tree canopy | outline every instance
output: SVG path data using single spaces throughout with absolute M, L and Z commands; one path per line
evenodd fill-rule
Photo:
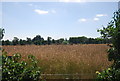
M 104 44 L 112 42 L 111 41 L 111 39 L 99 38 L 88 38 L 84 36 L 78 37 L 70 37 L 68 40 L 63 38 L 58 39 L 56 40 L 51 38 L 53 37 L 47 37 L 47 40 L 46 40 L 42 37 L 40 35 L 36 35 L 32 40 L 32 38 L 28 38 L 27 36 L 26 40 L 20 39 L 18 37 L 14 37 L 14 39 L 12 41 L 8 40 L 2 40 L 2 45 L 32 45 L 30 44 L 39 45 L 45 45 L 58 44 L 56 45 L 61 44 L 65 45 L 64 44 L 66 45 L 67 44 Z
M 109 61 L 113 61 L 114 62 L 111 67 L 98 74 L 98 79 L 101 81 L 101 80 L 104 81 L 119 81 L 120 77 L 120 8 L 118 11 L 114 12 L 114 14 L 113 19 L 109 22 L 107 27 L 105 28 L 104 26 L 103 29 L 97 30 L 101 33 L 102 37 L 109 39 L 111 39 L 112 46 L 111 44 L 110 46 L 109 44 L 110 48 L 108 51 L 108 59 Z

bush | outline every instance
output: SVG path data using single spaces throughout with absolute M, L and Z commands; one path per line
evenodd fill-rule
M 108 24 L 107 28 L 103 27 L 103 29 L 99 30 L 98 30 L 104 38 L 111 39 L 112 39 L 112 44 L 108 46 L 110 46 L 110 49 L 108 51 L 108 59 L 109 61 L 113 61 L 113 63 L 110 68 L 107 69 L 102 72 L 101 73 L 97 72 L 98 76 L 97 78 L 98 80 L 113 81 L 119 81 L 120 77 L 120 8 L 118 11 L 114 13 L 114 15 L 113 20 L 109 23 Z
M 65 45 L 69 44 L 69 42 L 67 41 L 63 41 L 62 44 Z
M 40 69 L 41 68 L 37 66 L 37 62 L 34 56 L 33 55 L 29 55 L 28 58 L 30 61 L 30 65 L 28 65 L 28 63 L 24 61 L 21 61 L 21 55 L 19 54 L 18 53 L 13 55 L 12 57 L 8 56 L 6 52 L 2 51 L 2 81 L 38 81 L 40 78 L 40 72 L 41 74 Z
M 120 77 L 120 69 L 117 69 L 117 70 L 114 68 L 109 68 L 105 70 L 101 72 L 101 73 L 97 71 L 96 73 L 98 74 L 97 79 L 99 81 L 119 81 Z

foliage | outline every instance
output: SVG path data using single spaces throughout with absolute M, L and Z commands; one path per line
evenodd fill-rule
M 47 44 L 50 45 L 51 43 L 51 39 L 53 38 L 49 37 L 47 39 Z
M 18 45 L 19 43 L 19 39 L 16 37 L 15 36 L 13 40 L 12 41 L 13 46 L 14 45 Z
M 2 67 L 1 69 L 2 65 L 2 60 L 1 49 L 2 49 L 1 46 L 2 45 L 1 41 L 2 37 L 3 39 L 4 33 L 5 32 L 3 28 L 0 28 L 0 81 L 1 81 L 2 73 Z
M 41 74 L 40 69 L 41 68 L 37 66 L 37 62 L 34 56 L 33 55 L 29 55 L 28 58 L 30 62 L 29 65 L 27 62 L 23 61 L 21 61 L 21 55 L 17 53 L 17 54 L 12 55 L 14 56 L 8 56 L 6 52 L 2 51 L 3 55 L 2 53 L 2 81 L 38 81 L 40 78 L 40 72 Z
M 83 36 L 81 37 L 71 37 L 69 40 L 70 43 L 75 43 L 76 44 L 81 43 L 82 44 L 83 42 L 84 44 L 87 39 L 87 38 Z
M 108 45 L 110 46 L 110 49 L 108 51 L 108 59 L 109 61 L 113 61 L 114 62 L 112 66 L 111 65 L 111 70 L 109 73 L 108 70 L 106 70 L 102 72 L 98 75 L 98 78 L 103 79 L 108 81 L 112 80 L 110 81 L 118 81 L 116 80 L 120 79 L 120 9 L 116 12 L 114 12 L 114 16 L 110 23 L 107 24 L 109 25 L 105 28 L 104 26 L 103 29 L 99 30 L 97 30 L 101 33 L 102 37 L 109 39 L 112 39 L 112 45 Z M 109 75 L 110 75 L 110 77 L 106 76 Z
M 61 43 L 64 45 L 70 44 L 69 43 L 69 42 L 65 40 Z
M 0 41 L 2 39 L 4 35 L 4 31 L 6 31 L 4 29 L 0 28 Z
M 41 68 L 37 66 L 37 62 L 35 57 L 33 55 L 29 55 L 28 58 L 30 62 L 28 65 L 27 62 L 21 60 L 21 55 L 17 53 L 17 54 L 12 55 L 14 56 L 8 56 L 6 51 L 5 53 L 3 49 L 2 54 L 2 81 L 38 81 L 40 78 L 40 72 L 41 74 L 40 69 Z M 19 39 L 16 37 L 15 36 L 13 42 L 12 40 L 13 45 L 15 45 L 19 44 Z M 0 40 L 3 38 L 4 34 L 4 29 L 1 29 L 0 27 Z M 11 42 L 8 40 L 4 42 L 7 44 L 10 45 Z M 1 71 L 1 67 L 0 65 L 0 69 Z M 24 42 L 23 40 L 22 42 Z M 1 74 L 0 76 L 1 78 Z
M 117 70 L 114 68 L 109 68 L 107 69 L 102 72 L 101 73 L 97 71 L 96 73 L 98 74 L 97 79 L 100 81 L 105 81 L 103 80 L 108 81 L 119 81 L 120 77 L 120 69 L 117 69 Z
M 32 40 L 35 45 L 42 45 L 42 44 L 44 40 L 40 35 L 37 35 L 37 36 L 32 39 L 34 40 Z
M 27 40 L 19 39 L 17 37 L 13 37 L 15 38 L 11 41 L 9 40 L 2 40 L 2 45 L 32 45 L 30 44 L 39 45 L 45 45 L 58 44 L 56 45 L 61 44 L 104 44 L 112 42 L 111 41 L 111 39 L 97 38 L 88 38 L 84 36 L 78 37 L 70 37 L 69 40 L 67 40 L 63 38 L 57 39 L 57 40 L 50 38 L 52 37 L 47 37 L 47 40 L 43 40 L 45 39 L 39 35 L 36 35 L 33 39 L 29 38 L 25 39 Z

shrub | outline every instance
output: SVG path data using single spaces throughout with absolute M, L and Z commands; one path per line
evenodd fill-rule
M 104 38 L 108 39 L 112 39 L 112 44 L 108 46 L 110 46 L 110 49 L 108 51 L 108 59 L 109 61 L 113 61 L 113 63 L 110 68 L 107 69 L 100 73 L 98 72 L 97 71 L 98 77 L 97 76 L 98 80 L 114 81 L 118 81 L 120 78 L 120 8 L 118 11 L 114 13 L 114 15 L 113 20 L 109 23 L 108 24 L 107 28 L 103 27 L 103 29 L 99 30 L 98 30 Z
M 97 79 L 99 81 L 119 81 L 120 77 L 120 69 L 110 68 L 109 68 L 105 70 L 101 72 L 101 73 L 97 71 L 96 73 L 98 74 Z
M 62 42 L 63 45 L 65 45 L 69 44 L 69 42 L 65 40 L 65 41 Z
M 30 65 L 28 65 L 28 63 L 24 61 L 21 61 L 21 55 L 17 53 L 18 54 L 13 54 L 13 56 L 11 57 L 8 56 L 6 52 L 2 51 L 2 81 L 38 81 L 40 78 L 40 72 L 41 74 L 40 69 L 41 68 L 37 66 L 37 62 L 34 56 L 33 55 L 29 55 L 28 58 L 30 62 Z

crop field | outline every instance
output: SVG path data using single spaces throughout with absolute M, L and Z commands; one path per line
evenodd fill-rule
M 95 78 L 96 74 L 94 73 L 97 71 L 101 71 L 106 68 L 112 63 L 107 60 L 107 52 L 108 46 L 105 44 L 80 44 L 76 45 L 26 45 L 20 46 L 22 45 L 12 46 L 3 46 L 3 50 L 4 48 L 7 53 L 8 51 L 8 55 L 11 55 L 15 53 L 20 53 L 22 56 L 22 60 L 26 60 L 26 57 L 30 54 L 35 55 L 38 61 L 38 64 L 41 68 L 42 73 L 44 76 L 42 77 L 49 79 L 60 79 L 69 78 L 73 79 L 74 78 L 87 79 L 91 79 Z M 45 75 L 46 74 L 48 75 Z

